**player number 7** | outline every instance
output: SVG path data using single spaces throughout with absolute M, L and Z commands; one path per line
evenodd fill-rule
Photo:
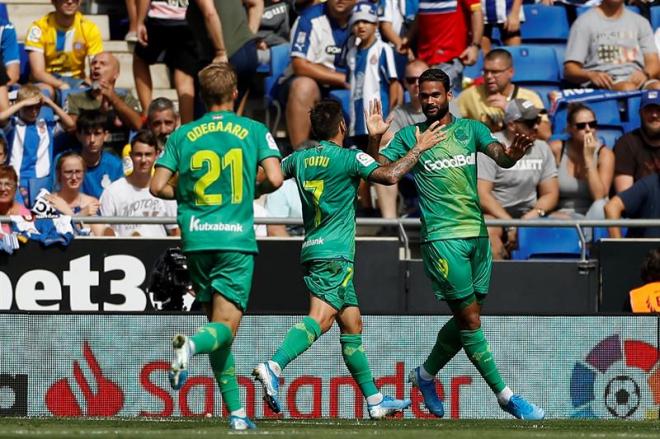
M 311 180 L 309 181 L 304 181 L 303 187 L 307 191 L 312 192 L 315 209 L 315 218 L 314 222 L 315 226 L 319 225 L 321 221 L 320 199 L 324 189 L 324 180 Z

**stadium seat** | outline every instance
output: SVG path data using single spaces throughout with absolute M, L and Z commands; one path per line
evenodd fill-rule
M 5 19 L 3 20 L 9 21 L 8 11 L 7 8 L 6 4 L 2 3 L 0 3 L 0 19 Z
M 523 6 L 525 21 L 521 23 L 520 30 L 523 44 L 538 43 L 546 43 L 567 42 L 569 34 L 569 25 L 566 10 L 563 6 L 547 6 L 539 4 L 531 5 L 527 4 Z
M 550 47 L 521 45 L 504 47 L 504 49 L 510 52 L 513 58 L 514 70 L 513 82 L 519 85 L 535 90 L 541 97 L 547 109 L 549 106 L 548 92 L 560 89 L 560 75 L 555 50 Z
M 518 250 L 512 251 L 512 260 L 522 260 L 538 258 L 579 258 L 581 254 L 581 245 L 577 231 L 573 228 L 553 227 L 549 228 L 539 227 L 518 227 Z
M 597 135 L 603 145 L 612 150 L 618 139 L 620 137 L 625 133 L 623 127 L 599 127 L 597 131 Z
M 351 106 L 350 97 L 350 90 L 333 90 L 329 92 L 329 97 L 335 99 L 341 103 L 342 109 L 347 125 L 350 125 L 350 104 Z
M 641 102 L 641 96 L 634 96 L 628 98 L 627 103 L 627 111 L 628 117 L 627 121 L 624 121 L 624 127 L 626 132 L 631 131 L 635 129 L 640 127 L 641 123 L 639 113 Z
M 656 30 L 659 26 L 660 28 L 660 6 L 650 7 L 650 20 L 653 30 Z
M 627 99 L 625 96 L 620 98 L 613 98 L 583 102 L 594 111 L 598 125 L 598 134 L 601 139 L 608 147 L 612 148 L 615 140 L 623 134 L 626 130 L 627 123 L 629 112 Z M 566 128 L 567 107 L 563 106 L 556 111 L 554 118 L 553 131 L 556 134 L 563 133 Z
M 463 73 L 464 78 L 468 78 L 475 79 L 481 77 L 483 74 L 482 70 L 483 68 L 483 55 L 482 51 L 479 51 L 478 58 L 475 64 L 471 66 L 465 66 Z
M 282 114 L 282 108 L 278 100 L 278 92 L 279 86 L 278 81 L 290 63 L 289 47 L 288 43 L 271 47 L 271 54 L 269 74 L 264 80 L 264 104 L 266 111 L 266 124 L 270 130 L 276 130 Z M 275 107 L 275 117 L 271 124 L 270 109 L 271 106 Z
M 30 69 L 28 53 L 25 49 L 24 43 L 18 43 L 19 48 L 20 68 L 20 73 L 19 82 L 22 84 L 29 82 L 30 73 Z

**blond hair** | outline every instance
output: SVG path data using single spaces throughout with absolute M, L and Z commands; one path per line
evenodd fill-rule
M 227 63 L 221 63 L 217 64 L 210 64 L 200 71 L 198 75 L 201 91 L 202 98 L 207 107 L 209 107 L 214 104 L 224 104 L 233 101 L 234 96 L 237 86 L 237 77 L 233 68 Z
M 41 96 L 41 90 L 36 85 L 32 84 L 27 84 L 21 86 L 17 93 L 17 102 L 32 98 Z

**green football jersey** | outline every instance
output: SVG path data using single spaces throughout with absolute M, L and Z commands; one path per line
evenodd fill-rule
M 176 197 L 178 205 L 177 219 L 181 232 L 184 252 L 207 250 L 229 250 L 254 253 L 258 251 L 253 226 L 254 221 L 253 204 L 258 163 L 269 157 L 280 157 L 279 149 L 268 130 L 263 124 L 227 111 L 206 113 L 202 118 L 182 126 L 170 135 L 162 155 L 156 162 L 156 166 L 162 166 L 178 174 Z
M 448 133 L 446 139 L 423 153 L 412 171 L 419 196 L 422 225 L 422 237 L 425 242 L 443 239 L 466 238 L 488 236 L 480 206 L 477 189 L 477 178 L 476 155 L 478 151 L 485 152 L 487 145 L 497 141 L 483 123 L 474 120 L 453 118 L 452 122 L 443 129 Z M 430 125 L 427 121 L 400 129 L 387 147 L 379 153 L 388 159 L 394 161 L 405 155 L 416 143 L 415 131 L 417 126 L 422 133 Z
M 301 254 L 301 262 L 319 259 L 345 259 L 353 262 L 355 249 L 355 213 L 357 201 L 357 191 L 361 179 L 366 179 L 379 166 L 373 158 L 358 150 L 349 150 L 327 141 L 322 141 L 319 146 L 298 151 L 283 160 L 282 167 L 285 178 L 295 178 L 301 198 L 305 233 Z

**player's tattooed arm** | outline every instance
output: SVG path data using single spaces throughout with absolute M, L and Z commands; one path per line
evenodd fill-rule
M 511 145 L 508 149 L 502 144 L 498 142 L 493 142 L 486 147 L 486 154 L 490 157 L 502 168 L 512 168 L 519 159 L 523 157 L 529 148 L 533 146 L 534 141 L 524 134 L 516 133 L 513 138 Z
M 407 173 L 414 167 L 422 153 L 434 146 L 445 139 L 446 133 L 441 129 L 445 126 L 435 121 L 424 133 L 420 133 L 419 128 L 416 128 L 416 137 L 417 141 L 414 147 L 409 150 L 406 155 L 395 162 L 380 167 L 373 171 L 369 177 L 370 181 L 386 185 L 391 185 L 395 184 Z

